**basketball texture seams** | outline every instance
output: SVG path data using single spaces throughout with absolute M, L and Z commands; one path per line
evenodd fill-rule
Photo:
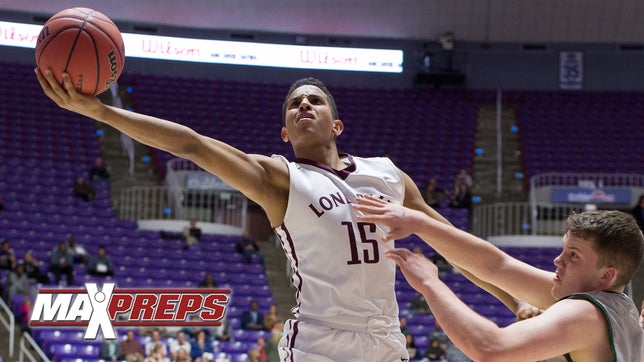
M 62 82 L 62 73 L 66 72 L 70 75 L 74 87 L 81 93 L 92 95 L 96 95 L 108 89 L 118 78 L 123 70 L 124 62 L 124 49 L 122 37 L 117 27 L 108 17 L 97 11 L 86 8 L 71 8 L 59 12 L 54 15 L 44 24 L 37 42 L 35 55 L 37 66 L 43 71 L 50 68 L 58 81 Z

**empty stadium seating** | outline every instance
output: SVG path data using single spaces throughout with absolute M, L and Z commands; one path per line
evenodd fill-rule
M 381 89 L 330 87 L 336 101 L 340 117 L 344 121 L 345 130 L 338 140 L 339 148 L 348 153 L 365 156 L 379 156 L 388 155 L 418 183 L 423 184 L 431 177 L 436 177 L 440 185 L 449 186 L 461 167 L 471 171 L 474 148 L 474 139 L 477 105 L 460 92 L 436 92 L 418 89 Z M 174 80 L 168 77 L 154 76 L 128 75 L 119 82 L 132 88 L 132 100 L 138 111 L 155 115 L 185 124 L 200 132 L 222 140 L 247 152 L 263 154 L 282 154 L 292 158 L 293 154 L 289 145 L 282 142 L 279 133 L 282 124 L 281 106 L 289 85 L 189 79 Z M 163 175 L 166 161 L 172 156 L 159 150 L 154 159 Z
M 640 116 L 644 99 L 644 93 L 602 92 L 523 92 L 518 104 L 518 113 L 525 175 L 527 180 L 536 174 L 544 172 L 638 173 L 642 173 L 644 161 L 641 145 L 644 134 Z

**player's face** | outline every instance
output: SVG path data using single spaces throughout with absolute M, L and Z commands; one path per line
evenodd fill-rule
M 286 106 L 285 125 L 282 131 L 282 135 L 285 141 L 290 141 L 295 148 L 299 145 L 313 145 L 317 143 L 327 143 L 333 140 L 341 131 L 338 127 L 339 120 L 334 119 L 328 100 L 324 92 L 316 86 L 309 85 L 305 85 L 294 90 L 287 101 Z
M 592 247 L 592 242 L 587 240 L 566 234 L 563 239 L 563 249 L 560 255 L 555 258 L 554 262 L 556 269 L 552 294 L 555 299 L 560 299 L 574 293 L 593 291 L 604 289 L 601 283 L 603 274 L 606 272 L 606 267 L 598 267 L 600 258 L 596 251 Z

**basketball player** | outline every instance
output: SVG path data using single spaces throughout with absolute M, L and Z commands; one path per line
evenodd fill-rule
M 405 249 L 397 249 L 387 252 L 387 256 L 397 263 L 410 284 L 424 295 L 434 315 L 454 343 L 472 359 L 490 361 L 537 361 L 559 356 L 562 361 L 583 361 L 604 362 L 641 361 L 643 334 L 634 302 L 622 292 L 642 261 L 644 237 L 632 216 L 618 211 L 590 211 L 571 215 L 564 224 L 563 251 L 553 262 L 557 268 L 554 273 L 538 269 L 511 257 L 484 240 L 445 224 L 436 222 L 420 212 L 369 197 L 358 199 L 354 209 L 365 214 L 357 216 L 358 221 L 381 224 L 391 228 L 382 240 L 393 240 L 415 233 L 447 258 L 454 261 L 481 279 L 497 286 L 520 299 L 544 310 L 541 314 L 501 328 L 473 311 L 458 299 L 438 277 L 437 268 L 428 260 Z
M 281 137 L 284 142 L 290 142 L 297 158 L 293 163 L 280 156 L 270 157 L 245 153 L 223 142 L 201 135 L 182 125 L 165 120 L 104 105 L 98 99 L 81 95 L 75 91 L 67 75 L 63 75 L 64 86 L 60 86 L 48 69 L 44 74 L 36 70 L 38 79 L 45 93 L 59 106 L 113 126 L 138 141 L 193 161 L 262 206 L 291 263 L 293 270 L 292 282 L 296 290 L 297 304 L 292 310 L 296 319 L 287 321 L 280 344 L 280 359 L 291 361 L 404 361 L 409 359 L 404 338 L 399 328 L 398 307 L 394 292 L 395 264 L 386 258 L 384 252 L 393 248 L 392 243 L 379 243 L 380 230 L 373 224 L 357 222 L 351 205 L 359 195 L 369 195 L 412 208 L 443 222 L 448 222 L 426 204 L 412 179 L 400 170 L 388 158 L 361 158 L 338 153 L 335 140 L 344 130 L 344 124 L 339 118 L 334 99 L 325 86 L 318 80 L 311 78 L 299 80 L 292 85 L 283 104 Z
M 386 158 L 362 158 L 338 154 L 335 139 L 342 134 L 344 126 L 338 115 L 333 97 L 321 82 L 312 78 L 296 81 L 289 91 L 283 106 L 282 141 L 291 143 L 297 160 L 289 163 L 284 157 L 247 154 L 220 141 L 198 134 L 187 127 L 165 120 L 104 105 L 97 99 L 76 93 L 67 75 L 63 75 L 64 86 L 59 86 L 48 69 L 44 74 L 36 70 L 39 81 L 46 95 L 61 107 L 108 124 L 141 142 L 193 161 L 262 206 L 291 263 L 297 303 L 292 312 L 298 319 L 287 321 L 280 345 L 281 360 L 309 361 L 404 361 L 409 359 L 398 321 L 398 307 L 394 292 L 395 264 L 384 256 L 384 251 L 394 246 L 378 242 L 380 230 L 373 224 L 357 223 L 350 205 L 358 195 L 367 194 L 419 210 L 442 221 L 447 221 L 426 205 L 413 181 Z

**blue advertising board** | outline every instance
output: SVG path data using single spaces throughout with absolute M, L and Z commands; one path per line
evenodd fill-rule
M 553 187 L 551 190 L 551 201 L 557 203 L 588 203 L 599 204 L 603 203 L 614 204 L 631 204 L 631 190 L 627 188 L 612 188 L 594 189 L 575 187 Z

